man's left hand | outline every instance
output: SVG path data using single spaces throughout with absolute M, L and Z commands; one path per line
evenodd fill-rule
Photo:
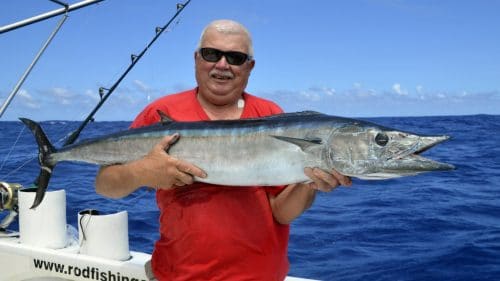
M 329 192 L 341 185 L 344 186 L 351 186 L 352 182 L 350 177 L 341 174 L 333 169 L 329 172 L 323 170 L 319 168 L 310 168 L 308 167 L 304 169 L 305 174 L 314 182 L 308 183 L 309 187 L 313 189 L 318 190 L 325 192 Z

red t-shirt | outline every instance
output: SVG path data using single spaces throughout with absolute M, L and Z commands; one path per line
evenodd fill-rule
M 287 253 L 289 234 L 289 226 L 280 224 L 274 220 L 267 195 L 276 196 L 284 187 L 235 187 L 219 186 L 201 183 L 196 183 L 190 186 L 166 190 L 158 190 L 156 195 L 160 213 L 160 237 L 155 246 L 152 257 L 152 267 L 156 278 L 161 281 L 168 280 L 284 280 L 289 268 Z M 155 123 L 160 119 L 157 110 L 161 110 L 174 120 L 185 121 L 210 120 L 196 98 L 197 88 L 188 91 L 163 97 L 155 101 L 145 108 L 133 122 L 132 127 L 138 127 Z M 261 117 L 283 112 L 281 108 L 273 102 L 244 93 L 243 97 L 245 101 L 244 109 L 241 118 Z

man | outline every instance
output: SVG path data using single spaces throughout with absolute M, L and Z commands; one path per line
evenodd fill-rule
M 144 186 L 157 188 L 157 201 L 160 211 L 160 238 L 156 243 L 152 258 L 153 272 L 158 280 L 284 280 L 288 270 L 287 250 L 289 234 L 289 224 L 311 205 L 317 190 L 330 191 L 339 185 L 351 185 L 350 179 L 334 171 L 325 171 L 313 167 L 304 169 L 305 174 L 312 179 L 310 183 L 293 184 L 285 187 L 226 187 L 193 182 L 193 176 L 206 177 L 205 172 L 195 165 L 168 155 L 167 149 L 183 136 L 175 135 L 164 137 L 144 158 L 125 164 L 102 167 L 96 178 L 96 191 L 103 195 L 116 198 L 125 196 Z M 184 92 L 163 97 L 148 105 L 133 122 L 132 128 L 153 124 L 161 120 L 156 110 L 160 110 L 176 121 L 214 120 L 258 117 L 281 113 L 281 108 L 271 101 L 256 97 L 244 92 L 251 72 L 255 64 L 250 34 L 241 24 L 228 20 L 218 20 L 209 24 L 203 31 L 198 48 L 194 53 L 197 88 Z

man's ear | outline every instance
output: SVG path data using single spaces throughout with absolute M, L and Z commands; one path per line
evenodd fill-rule
M 250 70 L 252 70 L 254 68 L 255 64 L 255 60 L 253 59 L 249 62 L 250 64 Z

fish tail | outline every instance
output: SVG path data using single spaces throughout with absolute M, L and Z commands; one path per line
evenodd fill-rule
M 37 178 L 34 183 L 37 188 L 36 195 L 33 203 L 30 209 L 36 208 L 42 201 L 44 197 L 52 172 L 52 170 L 56 163 L 52 163 L 49 159 L 51 154 L 56 152 L 55 148 L 50 142 L 45 133 L 39 124 L 32 120 L 25 118 L 20 118 L 21 121 L 30 129 L 34 136 L 38 145 L 39 149 L 39 156 L 40 172 Z

